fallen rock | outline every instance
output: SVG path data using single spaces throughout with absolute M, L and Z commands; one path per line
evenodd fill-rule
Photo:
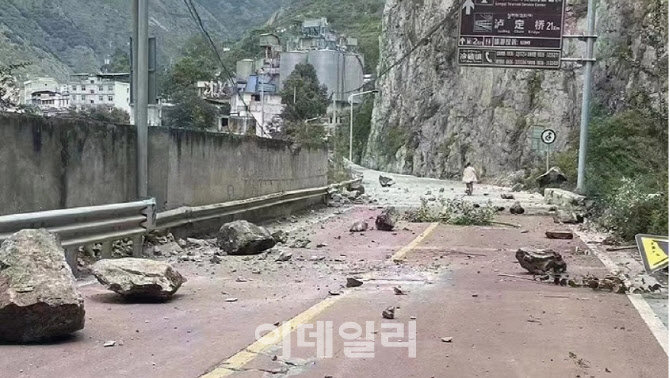
M 514 192 L 519 192 L 523 191 L 523 185 L 519 183 L 513 185 L 511 189 Z
M 349 288 L 359 287 L 363 285 L 363 281 L 356 279 L 357 278 L 348 277 L 347 280 L 346 287 Z
M 359 183 L 355 183 L 350 186 L 350 190 L 358 193 L 358 196 L 360 196 L 366 193 L 365 187 L 361 184 Z
M 503 193 L 502 195 L 501 193 L 501 198 L 505 200 L 514 200 L 515 198 L 515 196 L 511 194 L 507 194 Z
M 103 347 L 114 347 L 116 345 L 116 341 L 110 340 L 112 341 L 108 341 L 103 344 Z
M 580 214 L 575 212 L 562 210 L 558 210 L 553 217 L 555 223 L 568 224 L 579 224 L 584 222 L 584 217 Z
M 220 257 L 217 255 L 213 255 L 210 259 L 209 261 L 213 264 L 220 264 L 222 261 L 221 257 Z
M 397 210 L 393 207 L 389 207 L 384 209 L 381 214 L 377 216 L 375 224 L 377 229 L 383 231 L 392 231 L 394 228 L 399 217 Z
M 570 231 L 560 230 L 551 230 L 545 232 L 546 237 L 550 239 L 570 240 L 574 238 L 574 234 Z
M 441 341 L 447 343 L 451 343 L 453 339 L 453 337 L 443 337 L 442 339 L 441 337 Z
M 194 247 L 201 248 L 208 247 L 209 245 L 209 243 L 205 240 L 193 238 L 188 238 L 186 239 L 187 245 Z
M 367 222 L 363 221 L 358 221 L 351 226 L 350 231 L 351 232 L 364 232 L 368 230 L 369 226 Z
M 284 244 L 287 243 L 289 235 L 286 231 L 280 230 L 279 230 L 271 234 L 276 243 L 280 243 Z
M 292 253 L 284 251 L 281 251 L 275 261 L 280 262 L 285 262 L 291 260 L 292 256 L 293 256 Z
M 397 287 L 393 287 L 393 288 L 395 295 L 406 295 L 406 292 L 399 287 L 395 286 Z
M 380 175 L 379 178 L 380 185 L 383 187 L 390 187 L 396 184 L 393 178 Z
M 11 342 L 35 342 L 65 336 L 84 328 L 85 318 L 84 301 L 77 288 L 75 278 L 65 259 L 65 253 L 56 236 L 43 229 L 39 230 L 22 230 L 10 236 L 0 247 L 0 340 Z
M 298 248 L 303 249 L 308 247 L 308 246 L 311 242 L 311 240 L 307 239 L 296 239 L 291 245 L 290 247 L 293 248 Z
M 99 282 L 110 290 L 129 298 L 156 300 L 166 300 L 176 293 L 186 279 L 167 262 L 133 258 L 124 258 L 113 260 L 101 260 L 92 266 L 93 273 Z
M 553 167 L 544 174 L 536 178 L 536 181 L 540 187 L 546 187 L 550 185 L 560 185 L 568 180 L 563 172 L 557 167 Z
M 520 215 L 525 213 L 525 209 L 521 206 L 520 202 L 516 201 L 510 208 L 510 213 L 516 215 Z
M 393 306 L 389 306 L 391 307 L 387 307 L 382 313 L 382 317 L 386 319 L 394 319 L 395 315 L 395 307 Z
M 332 296 L 338 296 L 342 294 L 342 292 L 337 290 L 329 290 L 329 294 Z
M 567 267 L 560 254 L 551 250 L 540 250 L 528 248 L 521 248 L 516 253 L 516 257 L 521 266 L 531 273 L 536 275 L 550 273 L 548 272 L 558 273 L 562 273 L 566 271 Z
M 266 250 L 271 248 L 277 243 L 268 230 L 246 221 L 240 220 L 223 225 L 219 231 L 217 237 L 217 244 L 223 251 L 230 255 L 250 255 L 259 254 Z
M 171 242 L 164 244 L 154 245 L 153 250 L 153 254 L 156 256 L 169 256 L 182 254 L 183 250 L 181 246 L 176 242 Z

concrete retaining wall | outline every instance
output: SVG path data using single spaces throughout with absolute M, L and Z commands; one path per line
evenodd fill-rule
M 0 113 L 0 215 L 63 208 L 131 201 L 136 199 L 135 132 L 132 126 L 114 125 L 82 120 L 52 119 Z M 149 195 L 156 198 L 160 211 L 185 206 L 196 206 L 254 197 L 283 191 L 323 186 L 327 185 L 327 152 L 325 148 L 305 147 L 294 152 L 288 142 L 180 129 L 149 128 Z

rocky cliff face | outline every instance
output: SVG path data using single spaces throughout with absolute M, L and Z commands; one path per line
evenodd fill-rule
M 442 178 L 459 175 L 465 163 L 470 160 L 486 177 L 499 176 L 528 166 L 539 154 L 534 148 L 538 129 L 553 128 L 559 136 L 553 149 L 564 150 L 579 127 L 582 86 L 582 66 L 577 63 L 564 63 L 560 71 L 458 67 L 457 62 L 458 23 L 460 0 L 389 0 L 385 8 L 381 41 L 380 73 L 407 53 L 437 24 L 441 28 L 403 61 L 378 80 L 380 92 L 376 99 L 372 128 L 363 162 L 371 168 Z M 594 103 L 612 112 L 619 111 L 634 103 L 657 109 L 667 118 L 667 7 L 667 0 L 598 0 L 598 10 L 596 55 L 599 60 L 595 68 Z M 586 0 L 569 0 L 567 7 L 565 34 L 583 34 L 586 28 Z M 572 39 L 564 41 L 564 57 L 581 57 L 586 43 Z

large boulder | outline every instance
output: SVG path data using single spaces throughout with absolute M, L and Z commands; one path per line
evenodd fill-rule
M 381 214 L 377 216 L 375 224 L 377 229 L 383 231 L 392 231 L 394 228 L 399 218 L 399 214 L 394 207 L 389 207 L 384 209 Z
M 112 260 L 102 260 L 93 265 L 93 273 L 99 282 L 110 290 L 130 299 L 166 300 L 170 298 L 181 286 L 187 280 L 167 262 L 133 258 L 124 258 Z
M 66 262 L 64 250 L 55 236 L 43 230 L 23 230 L 14 234 L 0 246 L 0 340 L 12 342 L 34 342 L 68 335 L 84 328 L 85 318 L 84 301 L 76 286 L 76 282 L 70 267 Z
M 555 186 L 559 186 L 568 180 L 563 172 L 557 167 L 553 167 L 544 174 L 536 178 L 537 183 L 540 187 Z
M 564 224 L 580 224 L 584 222 L 584 217 L 582 214 L 570 211 L 562 210 L 558 210 L 554 216 L 553 219 L 555 223 Z
M 521 215 L 525 213 L 525 210 L 520 203 L 520 202 L 516 201 L 510 208 L 510 213 L 516 215 Z
M 540 250 L 528 248 L 521 248 L 516 253 L 516 257 L 521 266 L 533 274 L 562 273 L 566 271 L 567 266 L 559 253 L 551 250 Z
M 217 237 L 217 244 L 223 251 L 230 255 L 253 255 L 262 253 L 262 252 L 275 246 L 276 242 L 268 230 L 246 221 L 240 220 L 223 225 L 219 231 Z

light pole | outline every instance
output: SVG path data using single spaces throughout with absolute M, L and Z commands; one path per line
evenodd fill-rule
M 358 93 L 353 93 L 349 95 L 348 100 L 350 107 L 350 121 L 349 156 L 349 160 L 353 163 L 353 125 L 354 121 L 353 102 L 353 97 L 360 96 L 371 93 L 379 93 L 379 90 L 369 90 L 371 91 L 366 91 Z

